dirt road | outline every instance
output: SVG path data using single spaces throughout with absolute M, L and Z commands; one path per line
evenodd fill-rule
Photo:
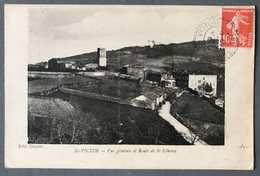
M 207 143 L 200 139 L 199 138 L 198 136 L 191 131 L 177 120 L 170 114 L 170 108 L 171 106 L 170 102 L 166 101 L 166 103 L 162 105 L 162 107 L 159 111 L 159 116 L 161 117 L 172 125 L 176 130 L 177 131 L 182 135 L 185 140 L 191 144 L 198 145 L 208 145 Z

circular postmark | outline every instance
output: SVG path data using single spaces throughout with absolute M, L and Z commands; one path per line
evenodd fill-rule
M 212 16 L 203 20 L 197 27 L 193 38 L 195 51 L 197 56 L 203 57 L 203 59 L 207 60 L 211 60 L 211 57 L 222 57 L 226 60 L 230 58 L 235 54 L 238 49 L 237 47 L 227 48 L 221 48 L 220 46 L 220 42 L 222 42 L 221 38 L 221 34 L 224 30 L 225 31 L 227 32 L 225 28 L 218 28 L 218 20 L 217 16 Z M 226 19 L 222 19 L 220 20 L 224 20 Z

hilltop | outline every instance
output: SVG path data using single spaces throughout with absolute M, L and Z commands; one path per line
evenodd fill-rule
M 182 43 L 160 44 L 156 44 L 152 46 L 134 46 L 126 47 L 115 50 L 107 51 L 107 64 L 109 68 L 113 70 L 117 70 L 121 67 L 128 64 L 135 65 L 140 65 L 153 68 L 162 69 L 171 68 L 174 61 L 174 69 L 181 70 L 187 70 L 194 71 L 192 70 L 211 71 L 217 73 L 224 72 L 219 70 L 219 68 L 223 68 L 224 64 L 225 57 L 225 53 L 224 49 L 218 49 L 218 40 L 209 40 L 207 41 L 194 41 Z M 93 63 L 97 62 L 97 52 L 92 52 L 63 58 L 55 58 L 57 59 L 61 59 L 65 61 L 75 61 L 79 64 L 83 64 Z

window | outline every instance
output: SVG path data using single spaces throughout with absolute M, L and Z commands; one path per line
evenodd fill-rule
M 203 77 L 203 80 L 205 80 L 205 77 Z
M 198 80 L 198 83 L 201 83 L 201 80 Z

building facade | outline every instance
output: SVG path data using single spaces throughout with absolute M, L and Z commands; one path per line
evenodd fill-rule
M 148 71 L 146 78 L 148 81 L 156 82 L 158 85 L 161 81 L 161 73 L 149 72 Z
M 160 84 L 162 87 L 171 88 L 176 86 L 175 79 L 171 79 L 167 80 L 162 80 L 160 83 Z
M 127 74 L 131 75 L 137 78 L 144 78 L 145 76 L 145 71 L 148 70 L 144 67 L 133 66 L 131 67 L 127 67 Z
M 165 99 L 167 95 L 165 94 L 167 93 L 161 93 L 149 92 L 145 92 L 144 95 L 141 95 L 131 100 L 131 105 L 133 106 L 147 108 L 153 110 L 155 110 Z
M 223 108 L 224 108 L 224 100 L 220 98 L 219 98 L 215 100 L 215 104 L 220 107 Z
M 188 82 L 188 88 L 192 89 L 199 92 L 199 91 L 203 91 L 204 93 L 209 94 L 215 96 L 217 95 L 217 75 L 198 75 L 192 74 L 194 75 L 189 75 Z
M 172 75 L 175 80 L 175 82 L 176 86 L 181 87 L 189 88 L 188 87 L 189 77 L 189 74 L 185 73 L 179 73 L 173 72 L 173 73 Z
M 75 65 L 75 62 L 71 61 L 65 61 L 58 59 L 57 59 L 53 58 L 55 59 L 50 59 L 48 62 L 48 69 L 54 71 L 68 69 L 73 69 L 72 66 Z
M 160 85 L 163 87 L 171 88 L 176 86 L 176 82 L 174 77 L 173 76 L 171 72 L 163 72 L 161 75 L 161 80 Z

